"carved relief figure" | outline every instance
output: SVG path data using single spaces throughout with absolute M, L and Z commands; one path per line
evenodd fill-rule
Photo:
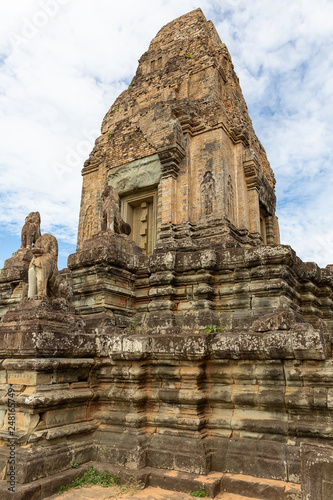
M 36 242 L 32 250 L 33 258 L 29 266 L 28 283 L 29 286 L 28 291 L 28 297 L 34 297 L 35 295 L 42 296 L 48 296 L 48 285 L 50 281 L 56 281 L 57 271 L 58 244 L 56 238 L 50 234 L 45 233 Z
M 228 218 L 229 218 L 231 222 L 235 223 L 234 210 L 234 192 L 232 179 L 230 175 L 229 175 L 228 179 L 227 188 L 227 210 Z
M 209 215 L 213 212 L 214 208 L 216 194 L 215 191 L 215 181 L 213 175 L 211 171 L 207 171 L 204 175 L 203 180 L 201 184 L 202 210 L 202 214 Z
M 40 230 L 40 221 L 41 221 L 39 212 L 31 212 L 26 218 L 21 234 L 21 248 L 27 248 L 31 249 L 33 245 L 41 235 Z
M 92 237 L 93 233 L 93 218 L 92 207 L 90 204 L 86 211 L 85 217 L 85 221 L 84 225 L 86 233 L 86 239 L 90 239 Z
M 107 186 L 104 190 L 102 194 L 101 217 L 101 231 L 107 231 L 109 230 L 119 234 L 124 234 L 129 235 L 131 232 L 131 228 L 129 224 L 123 221 L 120 215 L 120 201 L 119 196 L 116 190 L 111 186 Z

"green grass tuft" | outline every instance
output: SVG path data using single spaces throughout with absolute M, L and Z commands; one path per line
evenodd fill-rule
M 95 485 L 99 485 L 103 487 L 121 486 L 121 480 L 120 476 L 115 476 L 111 474 L 107 471 L 99 472 L 94 468 L 91 465 L 85 473 L 81 476 L 79 476 L 72 481 L 69 485 L 65 485 L 60 488 L 60 493 L 67 491 L 71 489 L 76 489 L 84 487 L 89 487 Z
M 208 493 L 205 491 L 205 487 L 204 484 L 202 484 L 197 491 L 190 491 L 190 494 L 191 496 L 203 498 L 204 497 L 208 497 Z
M 223 333 L 224 331 L 217 325 L 208 325 L 203 331 L 203 333 L 216 333 L 220 332 Z

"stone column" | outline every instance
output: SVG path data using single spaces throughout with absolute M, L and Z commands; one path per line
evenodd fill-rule
M 270 245 L 275 243 L 274 224 L 274 216 L 270 216 L 266 217 L 266 234 L 267 244 Z

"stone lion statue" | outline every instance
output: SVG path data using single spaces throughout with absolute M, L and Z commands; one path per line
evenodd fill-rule
M 130 225 L 123 220 L 120 215 L 120 201 L 118 193 L 112 186 L 106 186 L 102 194 L 101 215 L 101 231 L 107 231 L 109 230 L 119 234 L 124 234 L 128 235 L 131 233 L 131 229 Z
M 31 212 L 26 218 L 21 234 L 21 248 L 27 248 L 31 249 L 41 235 L 40 228 L 40 224 L 41 220 L 39 212 Z
M 48 284 L 52 289 L 52 284 L 56 282 L 58 271 L 57 267 L 58 249 L 58 244 L 56 238 L 50 234 L 46 233 L 39 237 L 32 249 L 33 257 L 29 267 L 28 278 L 28 297 L 41 296 L 48 296 Z

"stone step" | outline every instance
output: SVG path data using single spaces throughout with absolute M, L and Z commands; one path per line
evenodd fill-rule
M 189 494 L 178 492 L 165 490 L 158 488 L 148 487 L 143 490 L 139 490 L 135 492 L 123 493 L 119 494 L 115 488 L 106 488 L 93 486 L 92 488 L 85 488 L 77 490 L 73 490 L 60 494 L 53 495 L 49 500 L 109 500 L 113 499 L 126 500 L 193 500 L 194 497 Z M 230 493 L 219 494 L 216 500 L 258 500 L 256 499 L 242 496 Z
M 163 469 L 145 468 L 138 470 L 130 470 L 96 462 L 92 465 L 98 470 L 108 470 L 112 473 L 125 478 L 134 475 L 144 486 L 157 487 L 167 490 L 188 493 L 191 491 L 198 491 L 200 486 L 204 485 L 205 490 L 211 498 L 218 498 L 224 500 L 224 496 L 220 497 L 222 493 L 236 494 L 250 499 L 261 500 L 301 500 L 302 497 L 300 484 L 288 483 L 283 481 L 258 478 L 251 476 L 214 472 L 204 475 L 200 475 L 177 471 Z
M 301 486 L 281 481 L 257 478 L 251 476 L 212 472 L 206 475 L 201 475 L 171 470 L 150 468 L 136 469 L 131 469 L 100 462 L 89 462 L 75 469 L 71 469 L 33 482 L 27 485 L 17 485 L 15 494 L 8 491 L 8 483 L 0 480 L 0 500 L 41 500 L 59 492 L 61 486 L 71 483 L 75 477 L 82 475 L 91 465 L 100 472 L 106 470 L 112 474 L 121 477 L 125 482 L 134 477 L 140 488 L 159 488 L 167 492 L 179 492 L 187 494 L 198 491 L 203 485 L 210 498 L 215 498 L 219 500 L 240 500 L 244 498 L 248 500 L 301 500 Z
M 251 497 L 247 497 L 235 494 L 225 492 L 220 494 L 216 497 L 216 500 L 258 500 L 258 499 Z
M 247 497 L 251 497 L 262 500 L 301 500 L 302 496 L 301 491 L 301 486 L 293 483 L 288 483 L 283 481 L 258 478 L 250 476 L 238 474 L 230 474 L 224 473 L 221 483 L 221 488 L 222 492 L 226 492 L 233 493 Z

